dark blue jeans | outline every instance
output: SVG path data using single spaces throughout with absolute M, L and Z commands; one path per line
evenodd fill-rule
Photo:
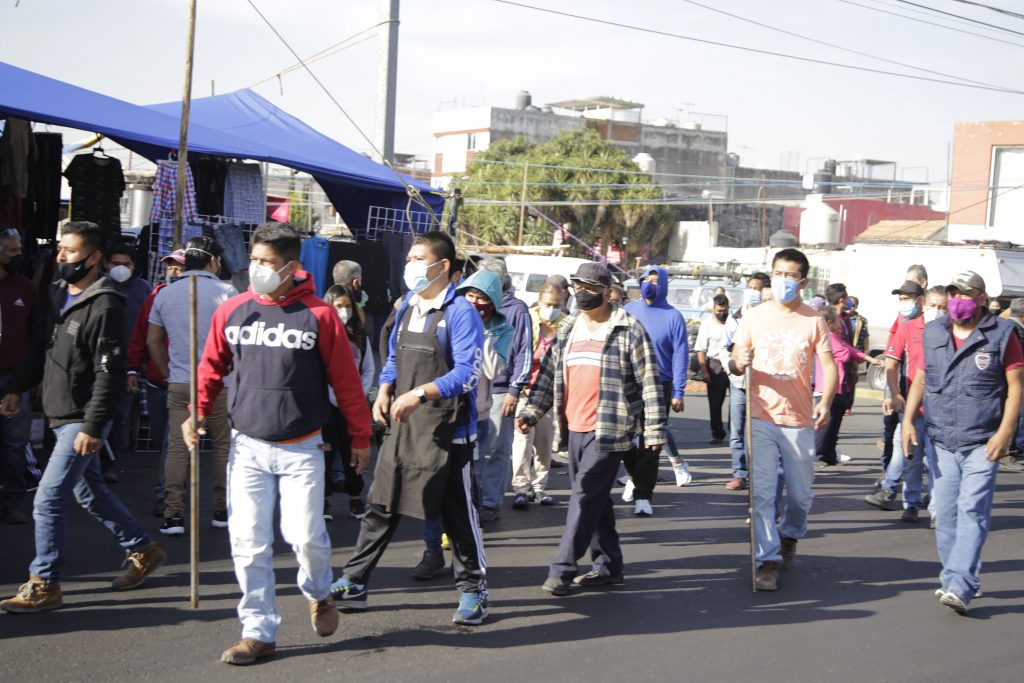
M 0 504 L 7 506 L 17 506 L 23 502 L 27 487 L 26 476 L 28 465 L 26 454 L 31 435 L 32 414 L 27 392 L 21 396 L 19 416 L 11 418 L 0 418 L 0 481 L 3 485 L 3 491 L 0 495 Z
M 549 568 L 549 576 L 570 579 L 578 574 L 577 561 L 590 549 L 594 569 L 605 575 L 621 573 L 623 569 L 623 558 L 615 525 L 615 516 L 611 493 L 624 453 L 598 451 L 594 432 L 581 433 L 570 431 L 568 435 L 569 472 L 571 488 L 566 524 L 557 553 Z
M 75 439 L 81 428 L 82 423 L 74 423 L 55 428 L 56 443 L 39 484 L 34 503 L 36 556 L 29 568 L 31 574 L 46 580 L 60 581 L 64 562 L 66 529 L 66 507 L 69 497 L 73 494 L 78 503 L 112 533 L 121 547 L 128 551 L 137 551 L 149 545 L 152 539 L 116 496 L 111 493 L 104 482 L 97 454 L 80 456 L 73 449 Z

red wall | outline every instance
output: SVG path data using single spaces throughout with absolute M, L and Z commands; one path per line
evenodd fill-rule
M 889 203 L 881 200 L 849 198 L 851 199 L 826 199 L 825 203 L 841 214 L 841 206 L 846 212 L 846 221 L 840 225 L 840 242 L 845 245 L 852 244 L 856 238 L 871 225 L 882 220 L 930 220 L 943 219 L 946 214 L 934 210 L 927 206 L 895 203 Z M 804 209 L 800 207 L 785 207 L 784 216 L 784 228 L 799 238 L 799 226 L 800 216 Z

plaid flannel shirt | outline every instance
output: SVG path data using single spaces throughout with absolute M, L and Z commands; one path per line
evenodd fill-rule
M 601 361 L 596 433 L 597 449 L 603 451 L 626 451 L 632 448 L 635 436 L 642 435 L 645 444 L 662 444 L 666 442 L 667 416 L 656 353 L 642 325 L 618 305 L 613 306 Z M 575 323 L 582 314 L 578 312 L 568 317 L 560 326 L 555 342 L 542 361 L 538 377 L 530 391 L 526 405 L 518 415 L 532 425 L 554 406 L 560 426 L 561 447 L 566 445 L 568 432 L 565 409 L 564 355 Z

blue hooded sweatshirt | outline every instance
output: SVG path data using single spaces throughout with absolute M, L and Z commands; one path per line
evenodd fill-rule
M 503 296 L 500 278 L 492 272 L 480 270 L 459 284 L 456 291 L 464 295 L 467 289 L 476 289 L 484 293 L 495 308 L 495 313 L 491 320 L 484 324 L 484 335 L 494 338 L 495 350 L 501 358 L 503 364 L 508 362 L 509 349 L 514 335 L 514 331 L 498 308 Z
M 672 382 L 672 398 L 683 398 L 686 383 L 689 360 L 688 338 L 686 320 L 682 314 L 667 302 L 669 277 L 667 271 L 660 267 L 649 267 L 640 275 L 639 282 L 654 272 L 658 274 L 658 282 L 655 296 L 651 304 L 643 299 L 632 301 L 625 306 L 625 310 L 639 320 L 645 329 L 655 348 L 662 382 Z
M 518 398 L 521 390 L 528 381 L 531 373 L 533 348 L 532 325 L 528 306 L 515 296 L 513 289 L 505 292 L 499 306 L 500 311 L 515 332 L 509 350 L 509 355 L 505 373 L 500 377 L 495 379 L 492 388 L 492 394 L 498 395 L 507 393 Z

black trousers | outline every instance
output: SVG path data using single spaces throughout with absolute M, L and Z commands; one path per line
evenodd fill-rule
M 883 473 L 887 469 L 892 457 L 893 451 L 893 443 L 895 431 L 900 421 L 902 414 L 895 412 L 889 415 L 883 415 L 883 452 L 881 460 Z
M 727 434 L 722 417 L 722 410 L 729 386 L 728 374 L 717 361 L 709 361 L 709 367 L 710 381 L 707 387 L 707 394 L 710 412 L 710 424 L 712 437 L 719 440 L 724 439 Z
M 323 428 L 324 441 L 331 445 L 331 449 L 324 452 L 325 458 L 325 475 L 326 479 L 325 496 L 329 496 L 331 492 L 332 472 L 339 457 L 344 473 L 344 492 L 351 497 L 360 497 L 364 488 L 364 478 L 352 467 L 351 440 L 344 416 L 337 407 L 330 406 L 328 421 Z
M 625 470 L 634 481 L 634 500 L 651 500 L 657 480 L 660 457 L 660 452 L 653 452 L 641 446 L 632 449 L 622 454 L 622 460 Z
M 830 465 L 838 464 L 836 446 L 841 426 L 846 410 L 852 404 L 853 394 L 836 394 L 830 409 L 830 419 L 826 429 L 815 430 L 815 443 L 817 458 Z
M 451 465 L 441 511 L 441 522 L 451 544 L 456 588 L 462 592 L 479 592 L 486 589 L 486 558 L 477 513 L 472 501 L 472 478 L 470 464 L 472 457 L 473 444 L 457 444 L 452 446 Z M 363 519 L 353 554 L 343 569 L 343 574 L 351 580 L 360 584 L 368 583 L 373 570 L 383 555 L 401 519 L 401 515 L 389 512 L 379 505 L 370 504 Z M 461 468 L 453 463 L 465 463 Z M 464 449 L 469 452 L 455 452 Z

